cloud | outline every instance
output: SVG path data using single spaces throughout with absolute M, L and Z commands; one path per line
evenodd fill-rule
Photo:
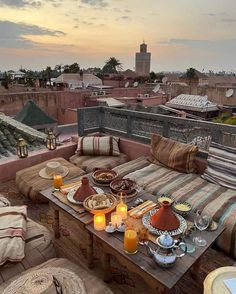
M 228 24 L 235 23 L 236 21 L 236 19 L 232 18 L 225 18 L 220 20 L 223 21 L 221 22 Z
M 0 6 L 7 6 L 13 8 L 23 8 L 30 7 L 37 8 L 41 6 L 43 4 L 39 1 L 29 0 L 0 0 Z
M 130 21 L 131 19 L 131 17 L 129 16 L 123 15 L 123 16 L 116 18 L 116 21 L 122 20 L 126 21 Z
M 34 47 L 38 44 L 34 42 L 27 39 L 26 40 L 26 36 L 32 35 L 39 36 L 45 35 L 54 37 L 58 37 L 66 34 L 62 31 L 52 30 L 34 25 L 30 25 L 23 23 L 16 23 L 9 21 L 0 21 L 0 47 L 3 48 L 29 48 Z
M 104 0 L 81 0 L 81 3 L 89 5 L 95 7 L 103 8 L 108 6 L 108 3 Z
M 160 42 L 159 43 L 159 44 L 180 45 L 191 48 L 192 49 L 198 49 L 207 51 L 212 52 L 220 52 L 225 54 L 228 52 L 234 52 L 236 49 L 236 39 L 232 38 L 233 39 L 210 40 L 198 39 L 174 39 L 174 38 L 166 41 Z

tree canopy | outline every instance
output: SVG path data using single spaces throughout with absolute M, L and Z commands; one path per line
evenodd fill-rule
M 118 73 L 118 70 L 122 70 L 122 64 L 119 60 L 114 57 L 110 57 L 105 63 L 105 64 L 102 70 L 104 74 L 105 73 Z

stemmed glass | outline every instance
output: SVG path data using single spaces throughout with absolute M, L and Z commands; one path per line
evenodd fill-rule
M 201 211 L 197 211 L 196 215 L 194 219 L 194 223 L 196 228 L 201 232 L 205 230 L 206 230 L 210 223 L 211 219 L 211 218 L 208 214 L 204 213 Z M 207 242 L 206 240 L 201 237 L 201 234 L 199 234 L 199 236 L 194 237 L 194 243 L 198 246 L 206 246 Z

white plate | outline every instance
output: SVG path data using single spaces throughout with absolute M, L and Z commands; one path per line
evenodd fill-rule
M 72 189 L 68 192 L 67 197 L 68 201 L 72 203 L 73 204 L 83 205 L 83 202 L 78 201 L 74 200 L 74 198 L 73 197 L 76 191 L 75 189 Z M 98 194 L 104 193 L 103 189 L 97 187 L 93 187 L 93 188 L 97 193 Z

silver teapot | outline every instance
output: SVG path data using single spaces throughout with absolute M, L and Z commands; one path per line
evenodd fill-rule
M 187 252 L 187 247 L 185 243 L 186 242 L 177 242 L 179 241 L 173 239 L 168 233 L 164 233 L 164 234 L 160 236 L 156 239 L 157 249 L 153 249 L 146 243 L 147 248 L 149 256 L 153 257 L 154 260 L 159 266 L 164 267 L 170 267 L 174 265 L 177 260 L 177 258 L 180 258 L 184 256 Z M 183 252 L 179 254 L 178 254 L 174 251 L 178 249 Z

